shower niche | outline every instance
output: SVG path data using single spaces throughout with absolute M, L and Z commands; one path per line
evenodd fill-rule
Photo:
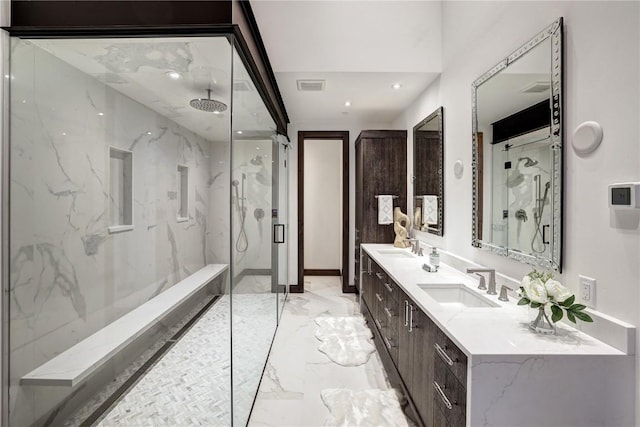
M 472 86 L 473 136 L 473 202 L 472 245 L 518 261 L 551 270 L 561 271 L 563 134 L 562 123 L 562 17 L 505 58 L 475 81 Z
M 110 194 L 110 213 L 111 223 L 108 229 L 109 233 L 114 233 L 133 230 L 133 153 L 130 151 L 118 149 L 114 147 L 109 148 Z

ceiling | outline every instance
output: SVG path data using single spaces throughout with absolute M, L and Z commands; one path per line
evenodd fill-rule
M 226 141 L 229 137 L 231 102 L 231 73 L 233 60 L 233 130 L 251 134 L 270 134 L 275 125 L 240 59 L 232 50 L 227 37 L 171 37 L 165 38 L 145 38 L 37 39 L 28 41 L 106 85 L 144 105 L 210 141 Z M 228 105 L 227 111 L 217 114 L 196 110 L 189 105 L 190 99 L 207 98 L 207 89 L 211 89 L 211 97 Z M 171 72 L 177 72 L 181 77 L 174 80 L 167 75 Z
M 441 2 L 424 0 L 339 1 L 327 0 L 295 1 L 252 0 L 251 5 L 290 119 L 292 123 L 331 123 L 336 124 L 350 122 L 391 123 L 441 72 Z M 298 79 L 325 80 L 325 90 L 317 92 L 304 92 L 297 90 Z M 391 88 L 394 82 L 402 86 L 398 89 Z M 352 106 L 344 106 L 347 100 Z

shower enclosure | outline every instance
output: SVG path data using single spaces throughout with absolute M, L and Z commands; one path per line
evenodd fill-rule
M 550 164 L 550 154 L 548 149 L 549 129 L 545 128 L 522 135 L 491 146 L 492 164 L 499 166 L 492 169 L 492 216 L 491 241 L 501 246 L 525 253 L 549 256 L 549 227 L 552 219 L 550 203 L 551 174 L 544 166 Z
M 79 425 L 88 419 L 106 425 L 143 420 L 154 425 L 171 425 L 188 411 L 191 422 L 206 425 L 246 425 L 288 288 L 287 267 L 287 148 L 239 52 L 231 35 L 212 36 L 51 38 L 9 37 L 2 33 L 11 55 L 5 59 L 5 82 L 9 91 L 7 157 L 4 166 L 10 172 L 3 188 L 9 192 L 9 215 L 4 227 L 9 231 L 8 278 L 2 298 L 9 322 L 3 337 L 8 353 L 2 384 L 8 395 L 8 426 Z M 65 356 L 82 354 L 90 368 L 74 378 L 62 378 L 57 370 Z M 86 354 L 80 350 L 103 332 L 113 330 L 122 342 L 109 352 L 94 347 Z M 182 365 L 173 367 L 165 356 L 181 349 L 175 333 L 188 334 L 195 346 L 182 354 Z M 168 292 L 178 296 L 156 319 L 141 327 L 141 315 L 166 303 Z M 185 404 L 166 405 L 167 395 L 184 391 Z M 144 366 L 149 360 L 166 372 L 151 376 Z M 125 328 L 112 325 L 132 319 Z

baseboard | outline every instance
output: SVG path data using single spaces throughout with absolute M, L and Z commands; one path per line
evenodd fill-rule
M 304 275 L 307 276 L 341 276 L 341 271 L 338 269 L 304 269 Z

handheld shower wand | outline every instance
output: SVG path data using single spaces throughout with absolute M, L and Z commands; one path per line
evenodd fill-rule
M 238 252 L 243 253 L 247 251 L 248 247 L 248 242 L 247 235 L 245 229 L 246 212 L 245 201 L 245 188 L 246 174 L 242 173 L 242 197 L 240 197 L 238 188 L 241 183 L 237 180 L 233 180 L 231 185 L 235 188 L 236 204 L 236 209 L 237 209 L 240 221 L 240 230 L 238 236 L 236 240 L 235 247 Z

